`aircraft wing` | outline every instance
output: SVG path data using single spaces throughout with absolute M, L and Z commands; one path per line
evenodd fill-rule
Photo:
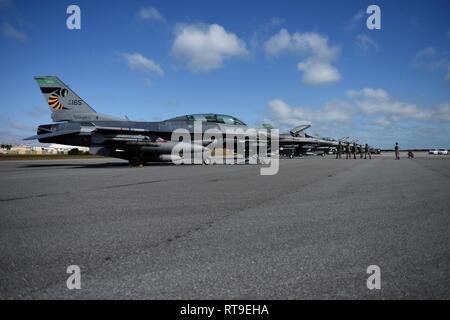
M 159 137 L 153 134 L 149 131 L 145 129 L 132 128 L 126 127 L 104 127 L 92 125 L 93 126 L 88 125 L 86 126 L 81 126 L 76 129 L 69 129 L 65 130 L 51 131 L 45 128 L 41 129 L 48 132 L 39 134 L 23 139 L 24 140 L 28 140 L 43 139 L 74 134 L 85 135 L 91 135 L 95 133 L 106 134 L 112 134 L 121 137 L 111 137 L 104 136 L 105 140 L 120 140 L 125 141 L 127 140 L 134 141 L 138 138 L 143 138 L 143 135 L 148 136 L 152 140 L 156 141 Z
M 68 135 L 76 133 L 79 133 L 79 130 L 65 130 L 63 131 L 54 132 L 50 132 L 48 133 L 35 135 L 24 139 L 22 140 L 29 140 L 42 139 L 55 137 L 60 136 Z

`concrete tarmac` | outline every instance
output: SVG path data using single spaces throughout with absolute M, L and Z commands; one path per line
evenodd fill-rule
M 368 160 L 335 160 L 333 156 L 281 160 L 279 173 L 274 176 L 260 176 L 257 165 L 176 166 L 172 165 L 151 165 L 132 169 L 122 160 L 1 161 L 0 167 L 0 299 L 26 299 L 45 298 L 83 299 L 102 298 L 126 299 L 363 299 L 450 298 L 450 157 L 421 155 L 412 160 L 404 158 L 396 162 L 391 154 Z M 66 267 L 77 264 L 81 269 L 81 290 L 68 290 Z M 375 264 L 381 268 L 381 290 L 368 290 L 366 268 Z

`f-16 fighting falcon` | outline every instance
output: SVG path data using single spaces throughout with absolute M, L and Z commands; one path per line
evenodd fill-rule
M 339 145 L 339 141 L 331 138 L 321 138 L 312 136 L 308 134 L 304 131 L 312 126 L 310 125 L 300 125 L 290 130 L 289 133 L 280 134 L 279 141 L 280 149 L 281 153 L 290 157 L 300 156 L 312 151 L 320 151 L 322 155 L 323 155 L 332 148 L 337 148 Z M 341 141 L 345 140 L 347 138 L 343 138 Z
M 330 152 L 336 152 L 339 159 L 339 147 L 341 152 L 347 149 L 350 151 L 351 146 L 348 141 L 349 137 L 343 137 L 338 140 L 330 137 L 320 137 L 309 135 L 305 131 L 312 126 L 307 124 L 303 125 L 300 125 L 291 129 L 289 133 L 284 133 L 279 135 L 280 154 L 291 158 L 304 155 L 311 154 L 324 155 Z M 371 154 L 380 154 L 380 149 L 369 147 Z M 363 146 L 359 144 L 358 145 L 355 139 L 352 143 L 353 148 L 362 148 Z M 264 127 L 271 127 L 267 123 Z
M 211 158 L 207 155 L 206 142 L 202 140 L 198 143 L 194 139 L 194 143 L 171 139 L 173 131 L 181 128 L 187 130 L 190 135 L 194 136 L 195 123 L 201 122 L 203 132 L 209 129 L 215 129 L 222 133 L 230 129 L 248 129 L 246 124 L 234 117 L 220 114 L 202 114 L 186 115 L 159 122 L 139 122 L 122 119 L 98 113 L 56 76 L 39 76 L 34 78 L 39 86 L 52 113 L 52 120 L 57 123 L 39 125 L 37 135 L 24 139 L 29 140 L 37 139 L 42 143 L 54 143 L 90 147 L 93 153 L 105 156 L 109 156 L 128 160 L 131 166 L 138 166 L 151 161 L 177 161 L 184 155 L 174 155 L 173 151 L 175 147 L 182 150 L 190 150 L 191 154 L 184 156 L 189 158 L 195 154 L 202 154 L 200 159 L 206 164 L 211 163 Z

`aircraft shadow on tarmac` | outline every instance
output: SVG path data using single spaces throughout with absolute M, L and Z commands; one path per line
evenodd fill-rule
M 73 169 L 83 169 L 90 168 L 94 169 L 101 168 L 120 168 L 129 167 L 131 168 L 127 162 L 108 162 L 104 163 L 82 163 L 84 164 L 76 163 L 68 163 L 46 164 L 30 164 L 19 167 L 22 168 L 50 168 L 61 167 Z M 145 163 L 144 167 L 167 166 L 172 166 L 172 163 L 168 163 L 162 162 L 164 163 Z

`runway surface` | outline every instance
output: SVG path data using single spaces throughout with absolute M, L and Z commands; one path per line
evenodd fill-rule
M 274 176 L 259 176 L 259 166 L 245 165 L 188 166 L 156 165 L 133 169 L 120 160 L 0 161 L 0 299 L 64 298 L 213 299 L 325 299 L 450 298 L 450 157 L 420 156 L 413 160 L 393 160 L 391 154 L 368 160 L 334 160 L 332 156 L 282 160 L 279 173 Z M 68 290 L 66 267 L 77 264 L 81 269 L 81 290 Z M 381 290 L 367 290 L 368 265 L 378 265 L 381 269 Z

